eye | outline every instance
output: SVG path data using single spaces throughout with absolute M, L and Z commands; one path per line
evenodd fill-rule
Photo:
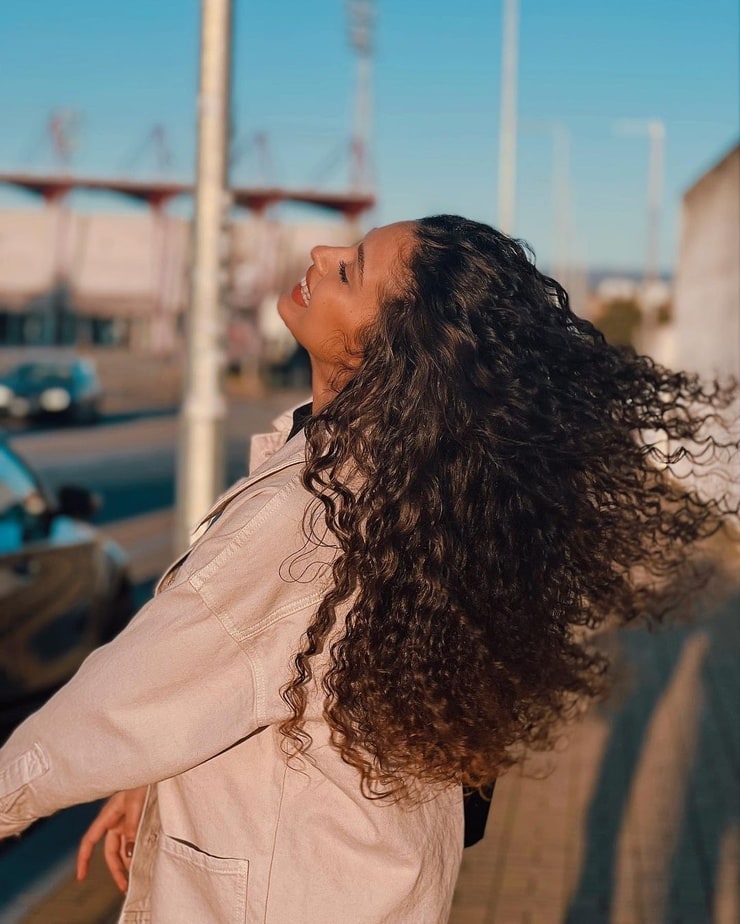
M 341 280 L 344 284 L 348 284 L 348 279 L 346 269 L 347 265 L 345 261 L 339 261 L 338 273 Z

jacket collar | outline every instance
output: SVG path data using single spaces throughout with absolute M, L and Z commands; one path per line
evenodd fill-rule
M 250 449 L 250 475 L 238 481 L 222 494 L 208 512 L 199 522 L 193 531 L 193 535 L 199 535 L 202 527 L 221 513 L 228 503 L 245 490 L 262 480 L 290 466 L 301 465 L 305 462 L 305 434 L 303 430 L 286 442 L 292 423 L 292 416 L 294 407 L 273 420 L 273 432 L 266 434 L 254 434 Z M 300 402 L 295 408 L 302 406 L 305 402 Z
M 254 473 L 286 443 L 288 435 L 292 428 L 294 411 L 306 404 L 306 399 L 282 413 L 272 421 L 272 432 L 263 434 L 254 434 L 251 439 L 249 459 L 249 467 L 250 475 Z M 289 442 L 294 443 L 295 438 Z

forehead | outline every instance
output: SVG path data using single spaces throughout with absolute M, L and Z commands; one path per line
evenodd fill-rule
M 377 270 L 403 261 L 404 254 L 411 246 L 414 238 L 413 223 L 408 221 L 391 224 L 371 229 L 360 243 L 362 247 L 366 269 L 373 269 Z

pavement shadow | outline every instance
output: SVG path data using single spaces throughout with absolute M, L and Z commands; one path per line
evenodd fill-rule
M 701 700 L 697 737 L 685 789 L 684 805 L 674 805 L 679 831 L 670 856 L 662 864 L 668 875 L 662 907 L 646 909 L 648 924 L 695 924 L 712 921 L 715 888 L 723 841 L 739 816 L 740 728 L 737 723 L 737 708 L 740 703 L 740 676 L 737 666 L 740 653 L 740 596 L 735 594 L 694 622 L 652 632 L 646 629 L 628 628 L 616 634 L 618 671 L 623 676 L 613 696 L 601 709 L 611 725 L 585 821 L 584 861 L 563 924 L 607 924 L 612 918 L 617 881 L 619 840 L 647 734 L 660 702 L 672 680 L 686 643 L 700 632 L 709 638 L 700 673 Z
M 725 913 L 726 902 L 737 903 L 740 892 L 740 870 L 736 859 L 728 858 L 735 871 L 734 896 L 721 895 L 720 869 L 723 864 L 723 850 L 737 834 L 740 823 L 740 658 L 740 593 L 723 603 L 708 627 L 709 643 L 701 675 L 703 698 L 698 737 L 688 781 L 678 838 L 672 860 L 664 918 L 665 924 L 687 924 L 699 921 L 731 920 L 732 912 Z
M 603 753 L 597 782 L 587 811 L 583 866 L 565 920 L 566 924 L 605 924 L 609 921 L 617 869 L 617 850 L 620 831 L 647 730 L 656 707 L 664 693 L 677 662 L 688 632 L 676 631 L 660 636 L 641 629 L 626 629 L 619 634 L 620 648 L 617 658 L 629 673 L 625 682 L 629 689 L 618 689 L 603 709 L 610 724 L 610 733 Z M 662 648 L 661 657 L 656 657 L 658 648 Z

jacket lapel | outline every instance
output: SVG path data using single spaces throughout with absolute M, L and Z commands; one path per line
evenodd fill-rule
M 291 466 L 303 464 L 305 460 L 305 436 L 302 430 L 287 443 L 284 443 L 286 434 L 266 434 L 270 437 L 279 436 L 278 442 L 282 439 L 283 445 L 278 450 L 267 456 L 266 461 L 253 473 L 237 482 L 222 494 L 205 516 L 200 520 L 193 532 L 197 532 L 201 527 L 220 513 L 228 503 L 241 493 L 263 480 Z

